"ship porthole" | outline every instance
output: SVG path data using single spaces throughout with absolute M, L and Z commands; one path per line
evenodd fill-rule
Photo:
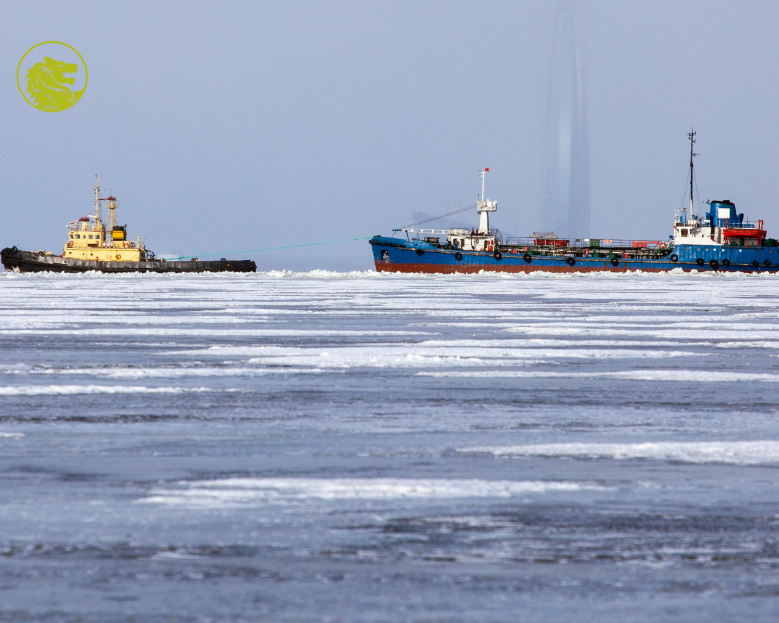
M 455 254 L 455 259 L 458 261 L 462 261 L 463 257 L 461 253 L 460 254 L 459 252 Z
M 523 255 L 523 258 L 526 263 L 531 263 L 532 261 L 532 256 L 529 254 L 527 253 Z
M 571 257 L 569 257 L 566 259 L 566 263 L 571 266 L 575 265 L 575 259 Z
M 725 258 L 722 262 L 723 266 L 727 267 L 730 266 L 731 263 L 729 259 Z
M 670 256 L 670 260 L 673 262 L 677 262 L 679 258 L 677 254 L 673 254 Z
M 696 260 L 696 264 L 699 264 L 697 265 L 702 266 L 704 264 L 704 260 L 701 258 L 697 258 Z

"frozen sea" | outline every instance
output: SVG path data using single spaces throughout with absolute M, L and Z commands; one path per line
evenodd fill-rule
M 371 273 L 280 273 L 248 275 L 0 275 L 0 622 L 445 622 L 777 621 L 779 615 L 779 278 L 773 276 L 690 274 L 412 276 Z

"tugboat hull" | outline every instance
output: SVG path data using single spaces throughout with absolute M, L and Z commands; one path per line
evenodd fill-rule
M 92 271 L 108 273 L 133 273 L 137 272 L 174 273 L 230 272 L 256 272 L 256 262 L 249 260 L 232 260 L 206 261 L 193 260 L 187 261 L 105 261 L 75 259 L 46 254 L 23 251 L 15 247 L 0 250 L 0 260 L 7 271 L 20 273 L 43 272 L 59 272 L 78 273 Z

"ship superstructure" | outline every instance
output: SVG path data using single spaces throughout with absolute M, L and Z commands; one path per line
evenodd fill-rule
M 491 251 L 498 243 L 499 230 L 490 230 L 489 215 L 497 210 L 497 201 L 485 200 L 485 177 L 490 168 L 486 168 L 478 173 L 482 182 L 482 191 L 477 202 L 476 206 L 479 217 L 479 226 L 477 230 L 457 229 L 452 229 L 447 232 L 447 241 L 452 247 L 468 251 Z
M 720 245 L 757 247 L 762 245 L 767 233 L 763 228 L 763 220 L 756 223 L 745 222 L 743 213 L 737 214 L 735 204 L 729 200 L 705 202 L 710 206 L 710 211 L 702 217 L 694 214 L 694 157 L 698 155 L 694 151 L 696 131 L 687 134 L 690 141 L 690 186 L 689 205 L 676 213 L 674 221 L 673 241 L 675 245 Z
M 779 242 L 766 237 L 762 219 L 756 223 L 748 221 L 731 200 L 706 201 L 710 211 L 704 214 L 694 214 L 694 148 L 696 132 L 687 134 L 690 141 L 690 203 L 675 214 L 672 234 L 665 240 L 574 239 L 561 237 L 552 232 L 536 232 L 530 237 L 503 237 L 498 229 L 490 229 L 489 215 L 497 210 L 497 202 L 486 199 L 484 193 L 486 168 L 480 172 L 482 192 L 476 205 L 479 221 L 479 228 L 442 230 L 405 228 L 395 229 L 391 237 L 375 236 L 371 240 L 376 270 L 393 272 L 468 273 L 484 271 L 517 272 L 545 271 L 554 272 L 625 271 L 630 270 L 661 271 L 679 268 L 686 270 L 720 270 L 750 272 L 779 271 Z
M 154 254 L 147 251 L 139 236 L 133 242 L 127 239 L 126 225 L 118 226 L 116 213 L 119 203 L 114 196 L 100 198 L 99 180 L 96 175 L 94 192 L 95 198 L 94 208 L 95 213 L 68 223 L 69 238 L 65 245 L 63 257 L 75 259 L 86 259 L 102 261 L 124 261 L 139 262 L 154 258 Z M 100 214 L 101 202 L 104 202 L 109 215 L 107 221 L 103 222 Z

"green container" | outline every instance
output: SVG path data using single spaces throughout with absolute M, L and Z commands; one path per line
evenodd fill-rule
M 599 248 L 600 246 L 600 242 L 602 242 L 598 239 L 590 239 L 589 242 L 589 248 Z

